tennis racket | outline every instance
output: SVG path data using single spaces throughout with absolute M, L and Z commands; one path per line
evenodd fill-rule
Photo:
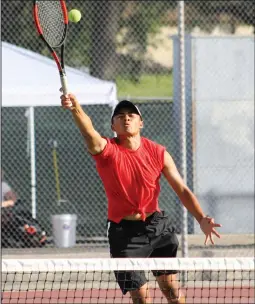
M 44 42 L 50 51 L 57 65 L 59 71 L 61 84 L 64 95 L 68 94 L 68 90 L 67 79 L 65 71 L 64 56 L 66 36 L 67 36 L 68 22 L 68 15 L 65 0 L 34 0 L 33 12 L 35 25 L 40 37 Z M 56 50 L 60 50 L 60 58 L 57 54 Z

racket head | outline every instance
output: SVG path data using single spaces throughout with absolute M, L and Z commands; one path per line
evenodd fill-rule
M 35 25 L 39 34 L 47 44 L 51 48 L 57 48 L 63 45 L 65 41 L 67 33 L 68 23 L 68 15 L 65 0 L 34 0 L 34 5 L 33 9 Z

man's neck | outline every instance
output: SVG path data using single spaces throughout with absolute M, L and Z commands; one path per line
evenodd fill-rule
M 116 140 L 117 140 L 117 143 L 123 147 L 124 147 L 131 150 L 137 150 L 140 146 L 141 142 L 141 138 L 140 134 L 136 134 L 138 135 L 130 136 L 118 136 Z

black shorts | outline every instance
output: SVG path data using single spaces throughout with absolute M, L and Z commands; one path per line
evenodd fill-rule
M 179 243 L 173 225 L 172 227 L 169 218 L 163 210 L 162 212 L 155 212 L 144 221 L 136 221 L 122 220 L 119 224 L 109 221 L 108 234 L 111 258 L 158 258 L 172 258 L 176 257 Z M 115 273 L 116 279 L 124 295 L 128 291 L 133 290 L 137 290 L 147 282 L 144 271 L 116 271 Z M 159 271 L 152 271 L 154 276 L 159 276 L 165 274 L 176 274 L 177 270 L 165 270 Z

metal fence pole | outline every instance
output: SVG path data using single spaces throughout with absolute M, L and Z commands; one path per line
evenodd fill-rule
M 179 48 L 179 61 L 180 59 L 179 65 L 180 71 L 179 69 L 180 93 L 179 91 L 181 114 L 180 112 L 181 122 L 180 129 L 181 139 L 181 173 L 185 183 L 187 183 L 186 152 L 186 110 L 185 87 L 185 29 L 184 6 L 184 1 L 178 1 L 178 26 Z M 182 206 L 182 257 L 188 257 L 188 242 L 187 238 L 188 230 L 188 213 L 186 208 Z
M 36 165 L 35 146 L 35 130 L 34 111 L 34 107 L 29 107 L 29 128 L 30 148 L 30 152 L 31 172 L 31 190 L 32 216 L 35 220 L 36 218 L 36 192 Z

